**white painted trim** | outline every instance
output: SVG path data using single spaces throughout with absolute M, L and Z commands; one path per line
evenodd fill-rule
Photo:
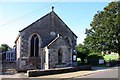
M 42 59 L 43 53 L 42 51 L 40 55 L 41 63 L 41 69 L 43 69 L 43 68 L 42 61 L 43 63 Z M 39 50 L 39 52 L 40 52 L 40 51 Z
M 17 46 L 16 51 L 16 57 L 17 55 L 16 59 L 20 58 L 21 56 L 20 57 L 21 53 L 19 52 L 21 52 L 20 48 L 21 50 L 21 37 L 20 35 L 16 43 Z
M 45 52 L 45 70 L 48 70 L 49 68 L 49 50 L 46 46 L 45 50 L 46 54 Z
M 21 57 L 21 43 L 22 41 L 21 38 L 22 40 L 21 35 L 23 33 L 20 33 L 20 35 L 19 39 L 20 37 L 19 42 L 19 47 L 20 59 Z

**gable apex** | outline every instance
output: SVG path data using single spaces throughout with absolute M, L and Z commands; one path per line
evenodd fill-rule
M 54 11 L 54 7 L 52 7 L 52 11 L 47 14 L 34 22 L 28 26 L 18 32 L 21 32 L 28 28 L 34 24 L 42 20 L 48 16 L 50 16 L 49 19 L 49 22 L 51 23 L 55 23 L 51 21 L 53 21 L 53 17 L 57 17 L 58 19 L 56 20 L 60 20 L 61 23 L 71 32 L 72 32 L 73 35 L 77 38 L 77 37 L 74 33 L 63 21 Z M 54 24 L 50 24 L 51 26 L 56 26 Z M 44 20 L 47 21 L 48 21 L 48 20 Z
M 53 11 L 55 16 L 57 16 L 60 21 L 66 26 L 64 27 L 68 27 L 66 28 L 71 31 L 76 38 L 78 38 L 74 32 L 70 29 L 60 17 Z
M 34 22 L 28 26 L 19 31 L 20 32 L 24 31 L 26 29 L 37 22 L 38 22 L 44 18 L 52 13 L 54 11 L 52 11 L 50 12 L 39 19 Z

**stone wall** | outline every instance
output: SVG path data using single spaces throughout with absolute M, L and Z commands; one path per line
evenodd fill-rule
M 72 44 L 73 45 L 69 46 L 71 50 L 72 50 L 70 54 L 68 51 L 66 55 L 66 51 L 63 58 L 63 61 L 65 64 L 66 67 L 66 63 L 69 64 L 71 63 L 71 59 L 69 58 L 73 58 L 71 56 L 71 54 L 75 53 L 72 51 L 76 49 L 75 47 L 76 43 L 75 42 L 75 38 L 73 37 L 76 37 L 73 32 L 69 29 L 65 23 L 59 18 L 55 12 L 50 12 L 50 13 L 44 16 L 40 19 L 34 22 L 30 25 L 24 29 L 20 31 L 20 36 L 21 38 L 20 43 L 21 41 L 20 49 L 20 53 L 16 53 L 19 54 L 20 54 L 20 58 L 21 58 L 20 60 L 25 57 L 29 58 L 27 59 L 23 59 L 23 61 L 30 66 L 32 65 L 29 64 L 35 64 L 36 65 L 34 66 L 33 66 L 31 68 L 24 65 L 23 66 L 25 70 L 30 68 L 31 69 L 36 69 L 36 67 L 35 66 L 37 66 L 36 63 L 37 64 L 35 60 L 35 59 L 30 58 L 29 60 L 30 54 L 30 37 L 34 34 L 38 34 L 40 38 L 39 39 L 40 41 L 39 46 L 39 50 L 42 50 L 40 49 L 43 48 L 49 44 L 52 40 L 54 40 L 58 33 L 59 34 L 64 38 L 67 37 L 65 36 L 69 37 L 72 43 Z M 59 41 L 57 42 L 51 46 L 51 50 L 49 58 L 50 58 L 50 68 L 52 68 L 56 67 L 56 65 L 58 61 L 57 56 L 58 55 L 57 48 L 58 50 L 61 46 L 65 46 L 68 47 L 68 45 L 64 42 L 66 41 L 61 42 Z M 41 55 L 41 53 L 43 56 L 41 58 L 42 62 L 41 64 L 43 69 L 44 67 L 44 56 L 42 53 L 41 51 L 40 51 L 39 52 L 39 55 Z M 53 36 L 49 33 L 53 31 L 57 34 L 54 36 Z M 20 62 L 19 65 L 20 66 L 22 66 Z M 53 53 L 52 51 L 53 48 Z M 55 53 L 54 51 L 55 49 Z M 41 57 L 39 56 L 39 58 Z
M 49 50 L 49 68 L 52 69 L 50 68 L 55 68 L 57 63 L 58 63 L 58 56 L 57 51 L 58 53 L 57 49 L 53 49 Z
M 65 73 L 78 71 L 85 70 L 91 70 L 91 66 L 89 65 L 85 65 L 83 66 L 73 67 L 71 67 L 67 68 L 69 67 L 65 68 L 59 68 L 46 70 L 28 70 L 27 72 L 27 76 L 30 77 L 42 76 L 47 75 L 56 74 Z M 78 78 L 78 80 L 79 80 L 79 79 Z M 85 80 L 86 80 L 86 79 L 85 78 Z
M 20 65 L 19 66 L 18 72 L 19 71 L 25 71 L 35 69 L 40 69 L 41 67 L 41 63 L 40 65 L 41 59 L 36 57 L 31 57 L 33 58 L 22 58 L 18 60 L 20 61 L 18 61 Z
M 66 43 L 62 37 L 61 36 L 58 40 L 51 45 L 49 47 L 49 66 L 50 70 L 52 68 L 60 68 L 67 67 L 71 66 L 72 59 L 72 55 L 70 54 L 72 54 L 71 49 Z M 62 51 L 62 63 L 58 63 L 58 51 L 61 47 Z
M 74 33 L 70 30 L 64 22 L 53 12 L 51 12 L 51 13 L 42 18 L 43 19 L 38 20 L 32 24 L 27 27 L 27 28 L 20 32 L 21 33 L 22 41 L 24 45 L 23 47 L 25 48 L 25 47 L 27 48 L 22 50 L 25 52 L 29 52 L 27 51 L 28 49 L 28 45 L 29 37 L 34 33 L 36 33 L 40 36 L 41 40 L 41 47 L 44 47 L 54 39 L 57 35 L 58 34 L 60 34 L 64 39 L 66 36 L 69 37 L 71 39 L 72 45 L 71 47 L 74 49 L 75 49 L 76 41 L 74 37 L 75 37 Z M 54 36 L 50 35 L 50 31 L 51 33 L 53 30 L 56 34 L 56 36 Z

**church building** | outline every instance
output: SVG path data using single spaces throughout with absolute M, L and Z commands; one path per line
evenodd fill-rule
M 45 69 L 43 70 L 58 68 L 72 67 L 77 66 L 77 53 L 76 51 L 77 37 L 72 31 L 60 18 L 54 11 L 54 7 L 52 7 L 52 11 L 39 19 L 31 24 L 25 28 L 19 31 L 19 33 L 18 37 L 17 37 L 15 42 L 16 46 L 16 57 L 17 71 L 23 71 L 35 69 Z

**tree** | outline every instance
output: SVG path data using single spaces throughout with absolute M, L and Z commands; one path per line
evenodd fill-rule
M 95 51 L 100 52 L 102 51 L 107 52 L 105 51 L 113 52 L 117 52 L 119 55 L 120 58 L 120 1 L 115 1 L 117 2 L 112 2 L 107 5 L 109 6 L 104 7 L 104 10 L 102 11 L 98 11 L 96 15 L 95 13 L 93 20 L 90 25 L 91 27 L 90 29 L 86 29 L 86 33 L 87 37 L 85 38 L 84 43 L 88 48 L 89 46 L 89 49 Z
M 1 44 L 0 48 L 0 52 L 2 52 L 7 51 L 11 49 L 7 44 Z
M 88 56 L 89 52 L 90 51 L 86 48 L 88 47 L 83 46 L 85 45 L 79 44 L 77 47 L 77 55 L 80 59 L 81 57 L 81 62 L 84 63 L 86 61 L 84 61 L 87 56 Z

